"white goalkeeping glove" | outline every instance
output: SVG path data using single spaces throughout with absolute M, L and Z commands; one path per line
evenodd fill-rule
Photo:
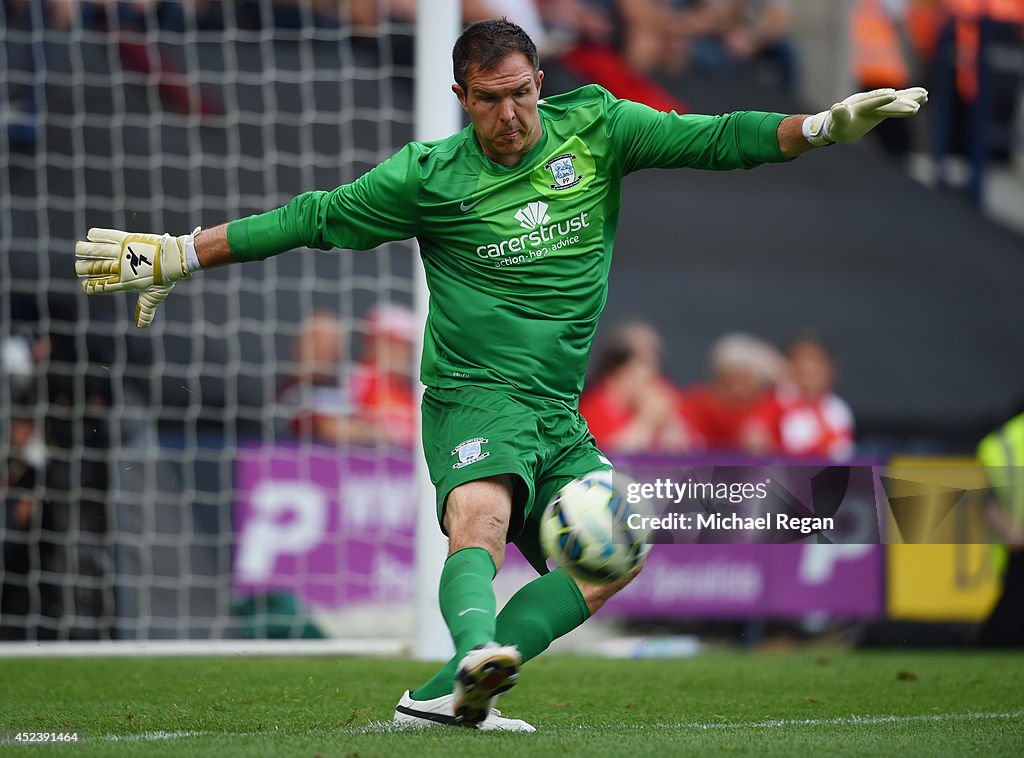
M 76 273 L 81 278 L 84 291 L 90 295 L 132 290 L 140 291 L 135 314 L 135 324 L 142 329 L 150 325 L 157 309 L 173 288 L 175 282 L 188 277 L 197 266 L 190 266 L 190 259 L 195 259 L 194 238 L 198 228 L 192 234 L 180 236 L 129 233 L 111 229 L 93 228 L 88 231 L 87 240 L 76 242 Z
M 828 110 L 806 118 L 803 125 L 803 136 L 814 146 L 824 146 L 839 143 L 849 143 L 858 140 L 886 118 L 908 118 L 917 114 L 920 108 L 928 99 L 928 91 L 921 87 L 913 87 L 908 89 L 881 89 L 855 94 L 834 105 Z

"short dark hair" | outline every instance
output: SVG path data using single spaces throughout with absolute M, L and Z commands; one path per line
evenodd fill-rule
M 634 339 L 634 335 L 637 329 L 654 331 L 653 325 L 639 319 L 633 319 L 617 323 L 612 329 L 604 341 L 602 349 L 597 357 L 596 366 L 593 371 L 593 382 L 600 381 L 637 358 L 637 351 Z
M 789 355 L 797 348 L 806 345 L 817 347 L 830 358 L 832 357 L 832 351 L 828 342 L 821 333 L 813 329 L 804 329 L 797 332 L 790 337 L 786 344 L 785 349 L 786 354 Z
M 495 68 L 510 55 L 518 52 L 524 54 L 531 64 L 535 73 L 539 68 L 539 57 L 535 43 L 523 29 L 506 18 L 481 21 L 468 25 L 455 43 L 452 54 L 454 79 L 463 89 L 467 89 L 467 78 L 470 67 L 475 66 L 484 71 Z

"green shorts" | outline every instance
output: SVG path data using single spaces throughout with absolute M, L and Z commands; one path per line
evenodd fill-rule
M 539 523 L 545 506 L 562 486 L 573 479 L 594 471 L 612 469 L 611 463 L 598 449 L 583 417 L 568 405 L 554 400 L 517 397 L 509 392 L 474 386 L 449 389 L 426 388 L 423 400 L 423 440 L 426 459 L 437 496 L 437 514 L 443 530 L 444 506 L 449 493 L 457 486 L 478 479 L 504 474 L 513 474 L 513 508 L 507 540 L 515 544 L 534 568 L 541 574 L 548 572 L 539 539 Z

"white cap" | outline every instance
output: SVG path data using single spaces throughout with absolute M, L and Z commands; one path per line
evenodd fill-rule
M 764 381 L 773 382 L 778 380 L 783 370 L 784 360 L 776 348 L 769 343 L 750 334 L 737 332 L 724 335 L 717 340 L 712 347 L 710 362 L 713 371 L 733 369 L 742 369 L 750 371 Z
M 366 317 L 367 332 L 368 336 L 385 336 L 411 343 L 415 341 L 417 330 L 417 322 L 414 312 L 410 309 L 403 306 L 392 305 L 374 307 Z

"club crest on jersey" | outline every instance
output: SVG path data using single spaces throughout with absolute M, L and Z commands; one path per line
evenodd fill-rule
M 459 460 L 452 465 L 455 470 L 466 466 L 488 457 L 490 453 L 482 451 L 482 445 L 488 443 L 489 440 L 485 438 L 474 438 L 461 443 L 454 448 L 451 454 L 457 455 Z
M 566 153 L 553 158 L 545 164 L 545 168 L 551 171 L 555 183 L 548 185 L 552 190 L 564 190 L 575 186 L 583 180 L 584 174 L 577 174 L 574 162 L 578 156 L 571 153 Z

